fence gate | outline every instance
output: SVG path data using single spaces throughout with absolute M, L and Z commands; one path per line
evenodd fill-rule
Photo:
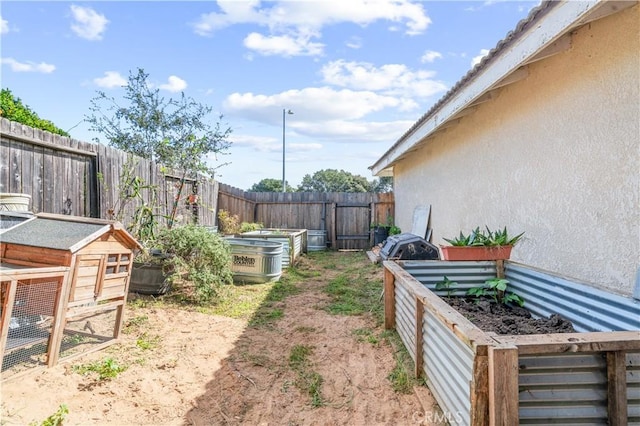
M 371 247 L 370 240 L 371 204 L 359 204 L 337 203 L 335 206 L 335 218 L 334 225 L 335 227 L 336 249 L 341 250 L 366 250 Z

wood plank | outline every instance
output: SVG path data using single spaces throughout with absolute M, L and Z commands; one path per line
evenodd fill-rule
M 4 133 L 0 141 L 0 164 L 7 165 L 9 164 L 10 152 L 10 147 L 11 143 L 10 140 L 4 138 Z M 10 188 L 9 167 L 0 167 L 0 192 L 10 192 Z
M 51 333 L 50 340 L 48 347 L 47 365 L 51 367 L 57 364 L 58 360 L 66 322 L 64 313 L 68 302 L 70 286 L 69 279 L 71 275 L 70 271 L 67 271 L 62 279 L 61 279 L 58 287 L 57 296 L 55 303 L 55 310 Z
M 475 354 L 473 365 L 473 376 L 470 385 L 470 401 L 471 405 L 470 414 L 470 422 L 472 426 L 486 426 L 489 415 L 489 373 L 488 346 L 485 346 L 478 352 L 484 355 Z
M 2 326 L 0 329 L 0 353 L 4 356 L 9 328 L 9 325 L 15 302 L 15 298 L 17 287 L 17 280 L 12 280 L 10 281 L 0 283 L 0 284 L 5 290 L 5 300 L 0 300 L 2 304 L 2 315 L 0 325 Z
M 416 345 L 415 362 L 415 377 L 418 378 L 422 377 L 424 375 L 423 360 L 423 348 L 424 336 L 423 329 L 424 307 L 420 299 L 416 297 L 415 300 L 415 341 Z
M 37 213 L 42 212 L 44 207 L 44 183 L 45 179 L 44 172 L 44 149 L 38 146 L 34 146 L 33 156 L 34 155 L 33 161 L 32 190 L 32 212 Z
M 627 389 L 626 366 L 626 353 L 623 351 L 606 352 L 608 390 L 607 389 L 608 412 L 608 424 L 611 426 L 626 426 L 628 409 L 627 404 Z
M 395 319 L 396 315 L 395 310 L 395 277 L 389 269 L 385 268 L 384 271 L 384 323 L 385 329 L 389 330 L 395 328 Z
M 49 149 L 43 149 L 43 180 L 42 184 L 43 190 L 43 203 L 41 212 L 48 212 L 52 213 L 55 212 L 54 199 L 56 181 L 55 170 L 54 151 Z M 45 138 L 51 137 L 51 133 L 45 132 Z
M 518 348 L 512 345 L 501 345 L 488 347 L 489 397 L 489 426 L 510 426 L 518 424 L 519 420 L 518 363 Z
M 22 150 L 23 144 L 17 142 L 11 147 L 10 156 L 10 164 L 9 162 L 10 173 L 9 192 L 14 193 L 22 193 Z
M 563 353 L 623 351 L 640 351 L 640 346 L 639 331 L 636 330 L 632 331 L 591 332 L 579 333 L 566 333 L 542 335 L 499 336 L 499 340 L 504 343 L 512 344 L 518 347 L 520 354 L 525 355 L 553 353 Z

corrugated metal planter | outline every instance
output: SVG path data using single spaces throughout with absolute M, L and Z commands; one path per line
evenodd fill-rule
M 260 230 L 247 232 L 237 235 L 236 238 L 260 239 L 282 243 L 283 247 L 282 264 L 282 268 L 285 269 L 291 265 L 295 264 L 300 257 L 307 249 L 307 229 L 262 229 Z
M 473 425 L 576 424 L 604 424 L 617 425 L 640 424 L 640 303 L 636 300 L 616 295 L 564 277 L 514 262 L 457 262 L 427 261 L 385 261 L 385 327 L 396 329 L 415 362 L 416 375 L 425 375 L 429 386 L 449 422 L 453 424 Z M 435 290 L 435 285 L 446 276 L 459 284 L 452 296 L 464 294 L 468 289 L 499 275 L 508 279 L 511 290 L 522 296 L 533 316 L 546 317 L 556 312 L 573 322 L 576 333 L 545 335 L 498 335 L 482 331 L 445 302 L 446 290 Z
M 231 247 L 232 269 L 234 282 L 239 283 L 262 283 L 276 281 L 280 279 L 282 272 L 282 264 L 283 246 L 280 242 L 255 239 L 241 238 L 226 238 Z

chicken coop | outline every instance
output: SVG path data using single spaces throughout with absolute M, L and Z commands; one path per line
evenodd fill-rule
M 40 213 L 0 231 L 0 352 L 2 356 L 2 380 L 36 367 L 57 365 L 58 361 L 101 349 L 116 342 L 120 334 L 133 260 L 134 251 L 141 248 L 138 242 L 117 222 L 98 219 Z

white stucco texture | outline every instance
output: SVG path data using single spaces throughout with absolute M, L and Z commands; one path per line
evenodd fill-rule
M 462 230 L 467 232 L 476 227 L 507 228 L 513 234 L 525 232 L 525 239 L 513 249 L 512 259 L 625 295 L 631 295 L 640 260 L 640 9 L 638 5 L 581 27 L 572 35 L 571 49 L 529 65 L 529 77 L 497 90 L 493 99 L 480 105 L 476 111 L 462 118 L 460 123 L 441 132 L 394 165 L 394 182 L 396 221 L 402 229 L 410 229 L 415 205 L 430 204 L 434 244 L 446 244 L 441 238 L 455 236 Z

